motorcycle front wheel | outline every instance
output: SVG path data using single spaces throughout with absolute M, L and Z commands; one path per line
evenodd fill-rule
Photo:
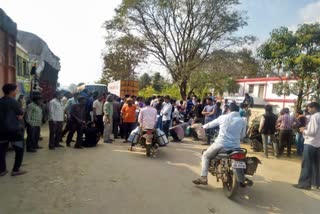
M 237 181 L 236 177 L 231 169 L 226 176 L 227 176 L 227 181 L 225 182 L 223 182 L 223 190 L 225 195 L 230 199 L 232 199 L 235 195 L 238 190 L 239 186 L 239 182 Z

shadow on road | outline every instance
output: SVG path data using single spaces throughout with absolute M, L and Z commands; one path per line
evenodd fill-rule
M 100 144 L 95 148 L 85 149 L 80 151 L 70 148 L 64 148 L 53 151 L 44 149 L 36 154 L 26 154 L 26 169 L 30 172 L 23 177 L 13 178 L 8 176 L 1 178 L 0 191 L 7 194 L 0 194 L 0 213 L 52 214 L 61 213 L 110 213 L 125 214 L 129 213 L 175 214 L 202 214 L 219 213 L 223 214 L 234 213 L 240 214 L 257 213 L 286 213 L 290 214 L 301 213 L 318 213 L 320 206 L 320 191 L 302 191 L 293 188 L 289 182 L 278 181 L 278 177 L 270 178 L 268 171 L 271 165 L 279 163 L 275 160 L 263 165 L 253 179 L 255 183 L 253 187 L 241 189 L 233 202 L 225 197 L 222 188 L 222 184 L 216 182 L 215 177 L 209 175 L 209 186 L 196 186 L 190 181 L 199 177 L 201 152 L 205 147 L 198 144 L 186 142 L 182 143 L 171 143 L 166 147 L 159 148 L 158 156 L 154 158 L 147 158 L 144 151 L 139 149 L 133 152 L 128 151 L 130 144 L 123 144 L 118 141 L 113 144 Z M 12 166 L 14 153 L 8 153 L 8 166 Z M 273 169 L 282 172 L 281 167 Z
M 233 201 L 235 203 L 242 207 L 256 210 L 260 213 L 315 213 L 315 210 L 319 210 L 320 206 L 320 190 L 311 190 L 311 191 L 295 189 L 290 183 L 274 180 L 268 180 L 264 177 L 257 175 L 253 176 L 254 187 L 240 188 L 238 194 Z M 193 150 L 201 151 L 202 149 L 198 145 L 182 144 L 173 148 L 172 148 L 176 153 L 181 152 L 186 152 L 190 155 L 188 159 L 192 162 L 187 164 L 186 161 L 178 162 L 167 161 L 167 164 L 172 166 L 182 168 L 180 167 L 187 168 L 197 175 L 199 172 L 198 163 L 196 163 L 194 157 L 197 157 L 200 163 L 200 154 L 198 154 Z M 196 189 L 214 194 L 224 194 L 222 190 L 222 182 L 218 183 L 215 181 L 215 177 L 209 175 L 209 186 L 195 186 Z M 219 188 L 212 188 L 217 186 Z

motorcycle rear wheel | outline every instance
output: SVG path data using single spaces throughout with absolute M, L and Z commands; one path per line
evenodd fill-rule
M 146 147 L 146 156 L 149 157 L 151 156 L 151 149 L 152 145 L 151 144 L 147 144 Z
M 228 176 L 227 182 L 223 182 L 223 189 L 224 193 L 227 197 L 227 198 L 231 199 L 235 196 L 237 191 L 238 191 L 239 186 L 239 182 L 237 181 L 236 177 L 233 172 L 234 171 L 230 170 L 227 176 Z

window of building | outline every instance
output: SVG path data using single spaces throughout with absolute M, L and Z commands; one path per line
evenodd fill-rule
M 254 89 L 254 85 L 249 85 L 249 89 L 248 93 L 253 93 Z
M 258 97 L 262 99 L 264 98 L 264 95 L 265 85 L 261 84 L 259 86 Z
M 23 61 L 23 76 L 26 77 L 30 74 L 28 74 L 28 68 L 27 63 L 24 59 Z
M 23 71 L 21 60 L 22 62 L 22 58 L 19 56 L 17 56 L 16 59 L 16 65 L 17 67 L 16 68 L 17 76 L 23 76 L 22 69 Z

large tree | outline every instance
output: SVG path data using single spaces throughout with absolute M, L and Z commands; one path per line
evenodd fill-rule
M 132 80 L 137 79 L 137 74 L 135 70 L 138 65 L 143 62 L 147 54 L 145 50 L 144 42 L 138 38 L 132 35 L 123 35 L 119 37 L 115 37 L 111 35 L 109 35 L 106 40 L 107 50 L 103 57 L 104 61 L 104 68 L 100 82 L 104 82 L 104 83 L 112 81 L 123 80 Z
M 297 95 L 296 110 L 300 110 L 304 99 L 311 96 L 319 97 L 320 89 L 320 79 L 319 81 L 320 73 L 320 23 L 314 24 L 306 24 L 300 25 L 297 31 L 293 32 L 284 27 L 279 28 L 272 31 L 270 39 L 259 48 L 259 54 L 264 60 L 264 65 L 269 71 L 279 75 L 279 70 L 283 68 L 289 72 L 291 77 L 295 78 L 297 82 L 293 84 L 289 84 L 285 81 L 283 81 L 279 88 L 278 93 L 279 95 L 284 94 L 293 94 Z
M 242 12 L 238 11 L 235 7 L 239 4 L 239 0 L 123 0 L 121 5 L 116 11 L 116 16 L 110 21 L 106 21 L 106 28 L 108 32 L 114 32 L 120 34 L 133 34 L 144 40 L 146 50 L 151 54 L 158 59 L 161 64 L 167 69 L 175 83 L 179 86 L 181 96 L 185 99 L 187 92 L 191 77 L 197 70 L 209 57 L 214 51 L 224 49 L 237 43 L 246 41 L 249 37 L 241 38 L 232 37 L 232 34 L 247 24 Z

